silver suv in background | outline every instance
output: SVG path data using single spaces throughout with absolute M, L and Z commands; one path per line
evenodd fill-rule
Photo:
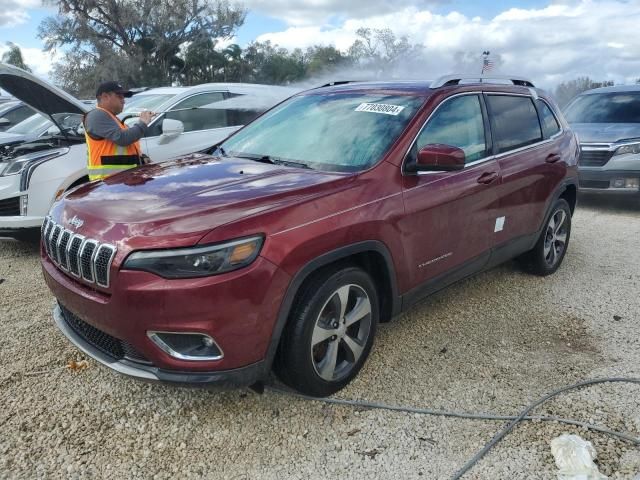
M 580 94 L 565 108 L 565 115 L 573 130 L 578 136 L 581 149 L 579 164 L 579 182 L 581 192 L 604 193 L 638 193 L 640 189 L 640 85 L 628 85 L 594 89 Z

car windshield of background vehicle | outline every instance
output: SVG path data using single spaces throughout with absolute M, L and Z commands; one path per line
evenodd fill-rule
M 565 113 L 565 117 L 569 123 L 640 123 L 640 92 L 622 92 L 616 93 L 588 94 L 580 96 L 572 103 L 570 104 Z
M 38 113 L 33 115 L 14 126 L 10 128 L 5 132 L 15 134 L 21 134 L 38 133 L 42 130 L 48 126 L 52 124 L 50 120 Z
M 380 160 L 387 150 L 398 137 L 424 101 L 422 97 L 394 95 L 346 93 L 326 95 L 310 95 L 295 97 L 258 119 L 222 144 L 223 149 L 230 155 L 258 158 L 267 157 L 271 159 L 301 163 L 315 169 L 331 171 L 356 171 L 368 168 Z

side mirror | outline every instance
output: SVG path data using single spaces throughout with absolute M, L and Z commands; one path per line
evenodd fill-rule
M 4 127 L 8 127 L 11 125 L 11 121 L 8 119 L 4 117 L 3 117 L 1 118 L 0 119 L 0 128 Z
M 428 144 L 418 152 L 417 160 L 413 166 L 409 170 L 414 172 L 425 171 L 455 171 L 462 170 L 465 165 L 465 154 L 463 150 L 457 147 L 443 144 Z
M 165 118 L 162 123 L 162 133 L 159 140 L 159 144 L 164 144 L 169 142 L 174 139 L 180 135 L 184 132 L 184 125 L 181 121 L 173 119 L 167 119 Z

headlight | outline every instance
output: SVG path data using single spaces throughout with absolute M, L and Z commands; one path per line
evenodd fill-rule
M 263 243 L 263 236 L 254 236 L 218 244 L 199 247 L 167 250 L 143 251 L 132 253 L 126 260 L 123 266 L 124 269 L 139 270 L 151 272 L 166 278 L 189 278 L 209 276 L 232 271 L 246 266 L 252 263 L 258 255 Z
M 614 155 L 633 154 L 640 154 L 640 143 L 633 143 L 629 144 L 623 145 L 617 148 L 614 154 Z
M 14 159 L 10 160 L 4 168 L 5 169 L 0 170 L 0 176 L 6 176 L 19 174 L 27 167 L 35 163 L 41 164 L 58 156 L 65 154 L 69 151 L 69 148 L 59 148 L 57 149 L 47 150 L 35 152 L 20 156 Z

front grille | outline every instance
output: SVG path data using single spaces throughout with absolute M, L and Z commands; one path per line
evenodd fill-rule
M 102 244 L 92 239 L 88 239 L 69 230 L 64 228 L 47 217 L 42 226 L 42 240 L 46 253 L 53 263 L 76 278 L 80 278 L 89 283 L 93 283 L 106 288 L 110 286 L 110 270 L 116 251 L 116 247 L 109 244 Z
M 582 188 L 605 189 L 609 188 L 610 184 L 609 185 L 609 181 L 591 180 L 580 180 L 579 184 Z
M 72 330 L 86 342 L 102 352 L 112 357 L 117 360 L 121 360 L 125 357 L 132 360 L 146 363 L 150 363 L 146 357 L 138 351 L 129 343 L 118 339 L 100 330 L 85 322 L 62 305 L 59 304 L 65 321 Z
M 605 165 L 612 157 L 614 152 L 607 150 L 586 150 L 582 149 L 580 155 L 579 160 L 579 164 L 583 166 L 599 167 Z
M 20 215 L 20 196 L 11 198 L 0 200 L 0 216 L 16 216 Z

